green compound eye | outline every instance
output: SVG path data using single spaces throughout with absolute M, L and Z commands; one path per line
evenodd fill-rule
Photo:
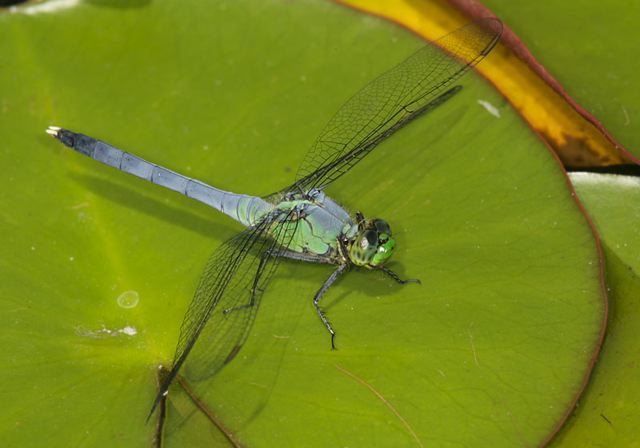
M 380 234 L 380 243 L 377 250 L 372 259 L 370 263 L 371 267 L 376 267 L 380 266 L 386 262 L 391 256 L 393 252 L 395 245 L 395 241 L 390 235 L 384 234 Z M 383 243 L 382 241 L 383 237 L 387 240 Z
M 373 268 L 378 266 L 385 262 L 391 255 L 395 242 L 388 233 L 381 233 L 371 228 L 360 232 L 350 249 L 349 256 L 352 262 L 357 265 Z

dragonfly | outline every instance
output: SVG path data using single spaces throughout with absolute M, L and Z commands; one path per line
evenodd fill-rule
M 499 19 L 483 18 L 462 27 L 421 48 L 398 65 L 374 79 L 346 102 L 327 124 L 307 153 L 292 184 L 281 190 L 264 197 L 228 192 L 150 162 L 89 136 L 52 125 L 45 131 L 68 147 L 95 160 L 207 204 L 247 227 L 219 246 L 208 261 L 183 319 L 171 369 L 163 378 L 148 418 L 166 396 L 179 371 L 184 368 L 187 378 L 198 381 L 211 377 L 236 356 L 246 341 L 263 295 L 281 259 L 332 265 L 336 267 L 313 297 L 314 310 L 331 337 L 331 348 L 335 349 L 335 330 L 319 303 L 340 276 L 355 267 L 384 273 L 400 284 L 420 281 L 415 279 L 403 279 L 386 265 L 395 250 L 396 242 L 388 222 L 379 218 L 366 218 L 360 211 L 353 215 L 326 194 L 325 189 L 343 176 L 382 142 L 414 120 L 453 97 L 462 88 L 454 82 L 490 52 L 501 37 L 503 26 Z

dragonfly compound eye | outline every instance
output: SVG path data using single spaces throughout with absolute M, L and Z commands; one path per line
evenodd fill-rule
M 363 249 L 369 247 L 367 246 L 372 246 L 377 245 L 378 239 L 378 235 L 376 231 L 372 230 L 369 230 L 364 233 L 365 238 L 363 238 L 363 242 L 367 240 L 367 244 L 363 247 Z
M 373 219 L 373 224 L 378 233 L 383 233 L 388 234 L 390 237 L 392 233 L 389 224 L 385 221 L 381 219 Z
M 381 234 L 378 247 L 370 263 L 371 267 L 378 267 L 384 264 L 391 256 L 393 252 L 395 245 L 395 240 L 389 235 L 385 234 Z M 383 237 L 386 238 L 384 242 L 382 241 Z

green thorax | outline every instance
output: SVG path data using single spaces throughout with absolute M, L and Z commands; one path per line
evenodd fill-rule
M 287 235 L 287 248 L 292 251 L 300 253 L 307 253 L 334 258 L 339 255 L 339 239 L 352 240 L 357 232 L 357 228 L 347 211 L 322 193 L 318 193 L 312 198 L 306 198 L 301 195 L 295 195 L 277 204 L 275 208 L 283 211 L 282 217 L 287 216 L 284 222 L 276 221 L 272 227 L 270 233 L 282 241 L 283 235 Z

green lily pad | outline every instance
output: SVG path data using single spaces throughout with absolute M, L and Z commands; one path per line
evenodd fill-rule
M 213 210 L 72 153 L 43 134 L 47 125 L 60 125 L 100 138 L 145 158 L 228 190 L 264 195 L 290 183 L 305 152 L 332 113 L 359 87 L 424 44 L 401 28 L 324 2 L 187 2 L 120 2 L 46 3 L 59 8 L 18 10 L 31 12 L 0 15 L 0 52 L 3 56 L 0 134 L 0 163 L 4 168 L 0 230 L 7 236 L 0 250 L 0 330 L 7 363 L 2 372 L 2 440 L 9 446 L 105 446 L 149 446 L 156 427 L 144 422 L 155 392 L 158 365 L 170 363 L 182 318 L 208 255 L 241 227 Z M 538 445 L 551 436 L 575 403 L 599 343 L 604 312 L 597 252 L 590 228 L 575 203 L 561 167 L 502 98 L 475 75 L 469 75 L 462 93 L 386 142 L 327 192 L 349 209 L 388 219 L 399 242 L 392 266 L 404 276 L 421 278 L 424 284 L 401 287 L 374 272 L 353 271 L 330 290 L 324 306 L 338 333 L 336 352 L 310 304 L 314 293 L 330 273 L 331 267 L 284 262 L 265 295 L 251 337 L 236 359 L 211 380 L 192 385 L 198 396 L 236 438 L 248 446 L 364 446 Z M 168 398 L 165 446 L 196 446 L 225 440 L 176 384 Z M 479 106 L 478 99 L 495 105 L 499 118 Z
M 571 177 L 573 184 L 596 224 L 604 242 L 608 284 L 610 292 L 609 321 L 607 336 L 591 382 L 568 424 L 558 437 L 556 445 L 562 447 L 631 446 L 640 439 L 640 431 L 637 424 L 637 417 L 640 413 L 640 386 L 637 381 L 640 371 L 637 360 L 640 347 L 636 334 L 640 316 L 639 300 L 640 292 L 640 259 L 639 252 L 640 232 L 635 224 L 640 218 L 640 181 L 634 177 L 585 173 L 574 173 Z
M 640 62 L 637 57 L 637 27 L 640 20 L 640 5 L 618 0 L 603 2 L 592 0 L 576 2 L 538 2 L 502 0 L 485 0 L 481 2 L 493 11 L 512 28 L 542 65 L 561 83 L 569 95 L 598 119 L 617 140 L 636 156 L 640 156 L 640 138 L 638 130 L 640 119 L 640 91 L 637 87 L 637 74 L 640 70 Z

